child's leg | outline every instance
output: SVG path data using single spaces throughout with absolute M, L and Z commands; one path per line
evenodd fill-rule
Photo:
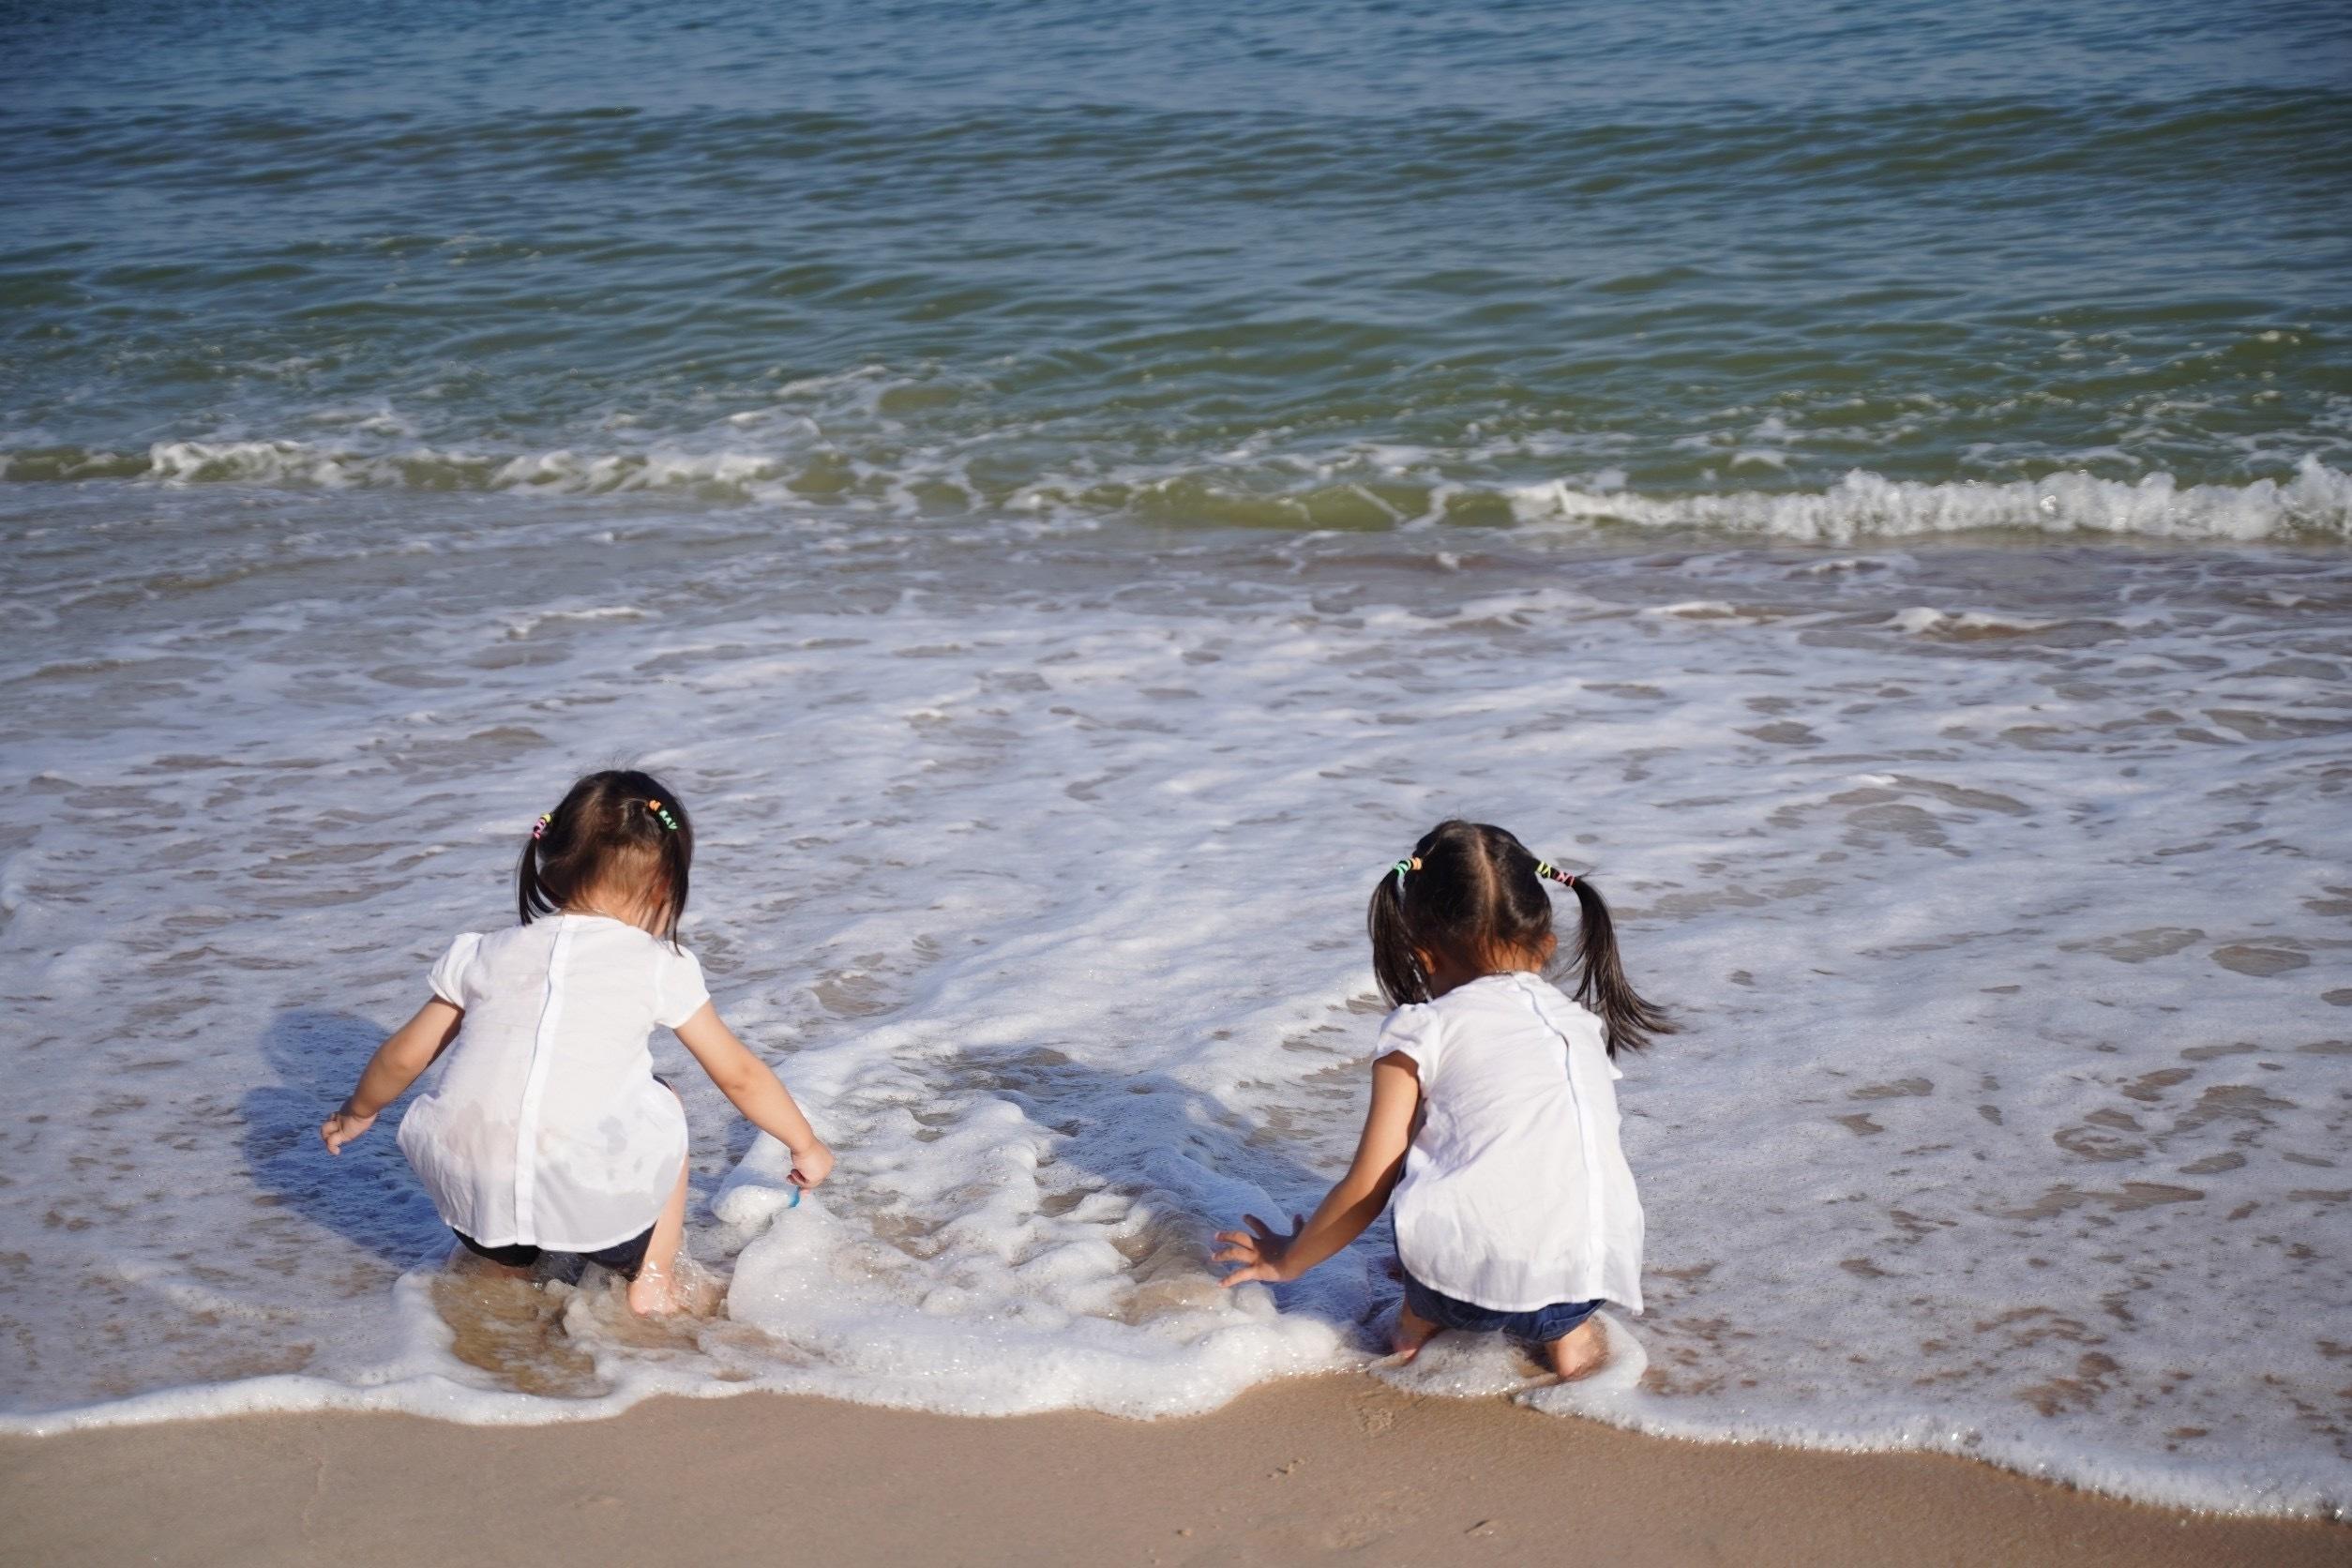
M 1440 1330 L 1440 1325 L 1420 1317 L 1406 1301 L 1399 1301 L 1397 1320 L 1392 1338 L 1392 1349 L 1398 1364 L 1410 1363 L 1431 1337 Z
M 642 1264 L 628 1289 L 627 1297 L 630 1309 L 641 1316 L 668 1314 L 678 1310 L 681 1304 L 676 1290 L 675 1265 L 682 1244 L 687 1196 L 687 1168 L 683 1160 L 677 1182 L 653 1230 Z
M 1581 1379 L 1598 1370 L 1606 1360 L 1606 1334 L 1597 1316 L 1589 1317 L 1569 1334 L 1544 1346 L 1545 1355 L 1559 1378 L 1564 1381 Z
M 656 1224 L 639 1270 L 630 1282 L 627 1298 L 631 1310 L 641 1316 L 670 1314 L 684 1305 L 676 1288 L 675 1263 L 682 1245 L 687 1190 L 688 1159 L 682 1159 L 676 1184 Z M 678 1099 L 683 1112 L 683 1098 L 667 1079 L 656 1075 L 654 1080 Z

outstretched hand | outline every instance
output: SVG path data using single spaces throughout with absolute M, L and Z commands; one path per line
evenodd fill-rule
M 357 1115 L 345 1107 L 332 1115 L 321 1125 L 320 1135 L 330 1153 L 339 1154 L 343 1146 L 363 1135 L 374 1124 L 376 1115 Z
M 801 1189 L 814 1188 L 824 1181 L 835 1166 L 835 1156 L 829 1148 L 821 1142 L 813 1141 L 802 1149 L 790 1151 L 793 1162 L 788 1173 L 788 1180 Z
M 1293 1277 L 1287 1261 L 1289 1251 L 1304 1229 L 1304 1215 L 1293 1214 L 1293 1230 L 1286 1236 L 1275 1232 L 1255 1214 L 1244 1215 L 1248 1230 L 1219 1231 L 1215 1240 L 1228 1245 L 1212 1256 L 1213 1263 L 1233 1262 L 1243 1265 L 1222 1279 L 1221 1284 L 1228 1289 L 1250 1282 L 1282 1283 Z

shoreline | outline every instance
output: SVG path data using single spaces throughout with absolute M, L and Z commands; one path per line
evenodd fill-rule
M 2210 1515 L 2116 1500 L 1947 1455 L 1837 1453 L 1656 1438 L 1491 1400 L 1407 1395 L 1369 1378 L 1333 1373 L 1264 1385 L 1211 1415 L 1142 1422 L 1075 1411 L 994 1419 L 945 1416 L 761 1392 L 713 1400 L 656 1396 L 607 1420 L 529 1426 L 471 1426 L 374 1411 L 268 1414 L 0 1437 L 0 1475 L 12 1561 L 69 1565 L 158 1562 L 552 1562 L 647 1543 L 702 1560 L 745 1560 L 764 1550 L 840 1565 L 902 1561 L 1223 1563 L 1525 1561 L 1638 1563 L 1864 1561 L 2323 1564 L 2352 1559 L 2352 1528 L 2325 1521 Z

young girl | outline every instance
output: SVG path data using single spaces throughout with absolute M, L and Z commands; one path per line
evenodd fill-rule
M 641 1314 L 675 1311 L 674 1265 L 684 1233 L 688 1132 L 680 1100 L 653 1075 L 647 1041 L 654 1024 L 670 1028 L 745 1117 L 792 1152 L 793 1182 L 813 1188 L 835 1162 L 775 1073 L 739 1041 L 712 1007 L 698 961 L 675 939 L 687 895 L 694 830 L 673 791 L 641 771 L 607 771 L 584 776 L 534 829 L 518 866 L 519 927 L 458 937 L 430 973 L 433 997 L 377 1050 L 347 1102 L 320 1127 L 326 1147 L 337 1154 L 430 1065 L 440 1070 L 403 1119 L 398 1141 L 460 1244 L 494 1265 L 523 1274 L 546 1250 L 582 1255 L 628 1279 L 628 1305 Z
M 1349 1171 L 1287 1237 L 1247 1214 L 1248 1231 L 1221 1231 L 1215 1261 L 1243 1265 L 1222 1282 L 1291 1281 L 1352 1243 L 1395 1196 L 1395 1229 L 1405 1289 L 1393 1346 L 1408 1361 L 1440 1329 L 1503 1333 L 1539 1351 L 1561 1379 L 1582 1378 L 1601 1365 L 1606 1343 L 1591 1315 L 1606 1300 L 1638 1313 L 1643 1214 L 1619 1140 L 1612 1057 L 1674 1027 L 1625 980 L 1606 904 L 1587 882 L 1541 862 L 1507 831 L 1452 820 L 1432 830 L 1376 887 L 1367 914 L 1376 976 L 1394 1010 L 1380 1034 L 1369 1112 Z M 1538 975 L 1558 949 L 1545 879 L 1574 890 L 1580 907 L 1579 975 L 1573 1001 Z

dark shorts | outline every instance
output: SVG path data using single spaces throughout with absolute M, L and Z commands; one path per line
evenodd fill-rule
M 654 1232 L 651 1227 L 632 1239 L 603 1249 L 577 1255 L 633 1282 L 641 1271 Z M 518 1244 L 490 1247 L 453 1229 L 457 1240 L 475 1254 L 494 1262 L 515 1268 L 533 1268 L 544 1255 L 546 1250 L 535 1245 Z
M 1468 1304 L 1428 1288 L 1401 1269 L 1405 1304 L 1414 1315 L 1443 1329 L 1477 1333 L 1500 1333 L 1522 1344 L 1540 1347 L 1560 1339 L 1577 1328 L 1603 1304 L 1600 1301 L 1557 1304 L 1527 1311 L 1500 1311 Z

